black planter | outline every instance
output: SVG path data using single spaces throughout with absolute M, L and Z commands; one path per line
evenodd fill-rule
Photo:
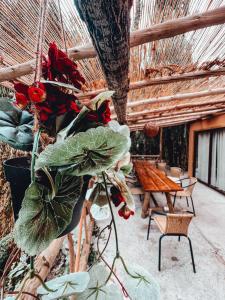
M 3 163 L 6 180 L 10 183 L 12 203 L 15 221 L 16 219 L 17 221 L 19 212 L 21 208 L 26 189 L 27 189 L 31 182 L 30 167 L 31 159 L 27 157 L 20 157 L 7 160 Z M 89 180 L 90 177 L 85 178 L 81 194 L 74 208 L 71 222 L 60 236 L 60 237 L 67 234 L 75 228 L 78 224 L 80 219 L 82 207 L 84 202 Z

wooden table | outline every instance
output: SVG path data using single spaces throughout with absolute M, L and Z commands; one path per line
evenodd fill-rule
M 169 210 L 169 212 L 173 213 L 174 211 L 171 199 L 170 192 L 174 192 L 181 191 L 183 190 L 181 186 L 180 186 L 176 183 L 168 178 L 164 173 L 157 169 L 153 166 L 148 161 L 144 160 L 135 160 L 137 161 L 133 161 L 134 167 L 138 178 L 145 192 L 144 199 L 144 201 L 142 209 L 142 217 L 145 218 L 149 215 L 150 199 L 150 197 L 151 193 L 156 192 L 164 192 L 166 195 L 167 203 Z

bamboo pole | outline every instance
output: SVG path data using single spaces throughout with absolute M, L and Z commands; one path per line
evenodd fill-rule
M 35 264 L 35 269 L 36 271 L 42 279 L 44 281 L 48 275 L 49 272 L 54 263 L 55 260 L 63 244 L 63 242 L 65 238 L 65 236 L 55 240 L 50 244 L 48 248 L 43 251 L 36 259 Z M 38 278 L 34 277 L 33 279 L 29 279 L 26 284 L 24 288 L 24 291 L 31 293 L 36 295 L 37 292 L 37 288 L 41 285 L 41 283 Z M 24 295 L 20 297 L 20 299 L 27 300 L 33 300 L 33 296 Z
M 77 244 L 77 253 L 75 261 L 75 272 L 78 272 L 79 270 L 80 261 L 81 249 L 81 245 L 82 235 L 83 225 L 85 210 L 86 209 L 84 205 L 82 211 L 82 212 L 79 224 Z
M 142 105 L 152 104 L 166 102 L 184 100 L 188 100 L 203 97 L 220 95 L 225 94 L 225 88 L 218 88 L 216 89 L 207 90 L 196 92 L 190 93 L 178 94 L 160 97 L 155 97 L 153 98 L 136 101 L 132 101 L 128 103 L 128 107 L 131 108 L 136 107 Z
M 210 101 L 212 100 L 205 102 L 200 101 L 202 102 L 187 103 L 175 105 L 171 107 L 161 107 L 156 109 L 150 110 L 146 110 L 138 112 L 130 113 L 128 115 L 128 120 L 131 120 L 136 117 L 139 117 L 143 118 L 143 116 L 148 115 L 152 113 L 159 113 L 167 111 L 172 111 L 187 108 L 193 108 L 210 105 L 217 105 L 225 102 L 225 99 L 223 98 L 219 98 L 221 99 Z
M 73 237 L 71 233 L 70 232 L 67 236 L 68 240 L 69 252 L 69 269 L 70 273 L 76 272 L 75 271 L 75 257 L 74 244 Z
M 188 110 L 182 111 L 174 111 L 172 112 L 167 110 L 167 112 L 166 113 L 152 114 L 152 113 L 150 110 L 148 115 L 140 116 L 137 118 L 135 118 L 129 119 L 129 122 L 137 122 L 139 121 L 148 119 L 149 120 L 153 119 L 152 120 L 156 119 L 160 117 L 161 118 L 168 116 L 186 115 L 187 114 L 197 112 L 204 112 L 206 111 L 219 109 L 223 110 L 225 107 L 225 100 L 222 104 L 218 105 L 218 104 L 211 107 L 208 107 L 210 106 L 206 104 L 205 107 L 197 108 L 196 107 Z
M 180 18 L 151 26 L 150 28 L 133 32 L 130 36 L 130 47 L 134 47 L 140 45 L 150 42 L 176 36 L 188 32 L 208 27 L 225 23 L 225 6 L 221 6 L 221 7 L 199 14 L 194 15 Z M 18 64 L 10 67 L 2 68 L 0 71 L 0 82 L 14 79 L 18 77 L 33 73 L 35 66 L 34 60 L 32 60 L 22 64 Z M 96 57 L 96 52 L 91 44 L 88 44 L 81 47 L 75 47 L 67 50 L 71 59 L 77 60 Z
M 129 90 L 134 90 L 148 87 L 149 86 L 159 85 L 166 84 L 183 81 L 206 78 L 214 77 L 218 76 L 225 75 L 225 68 L 219 68 L 221 69 L 214 70 L 200 71 L 190 72 L 168 76 L 156 77 L 157 78 L 148 79 L 130 83 Z M 100 90 L 96 90 L 83 93 L 78 93 L 76 96 L 80 99 L 82 99 L 88 97 L 92 97 L 100 93 L 109 90 L 107 89 L 98 89 Z

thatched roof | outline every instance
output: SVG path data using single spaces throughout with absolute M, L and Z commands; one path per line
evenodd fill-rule
M 132 48 L 130 55 L 130 83 L 157 78 L 163 78 L 170 76 L 180 76 L 180 74 L 192 73 L 225 68 L 225 24 L 214 26 L 188 32 L 184 34 L 143 44 Z M 223 101 L 225 92 L 221 91 L 201 98 L 196 94 L 196 98 L 177 100 L 167 102 L 151 103 L 129 107 L 129 103 L 140 100 L 179 94 L 193 93 L 225 87 L 224 69 L 221 76 L 209 76 L 197 79 L 178 81 L 172 83 L 152 85 L 144 88 L 131 90 L 128 95 L 128 124 L 139 124 L 137 128 L 142 128 L 144 123 L 152 118 L 160 124 L 171 124 L 176 123 L 176 114 L 178 115 L 177 120 L 184 122 L 207 115 L 217 113 L 225 109 Z M 0 73 L 5 67 L 27 62 L 35 57 L 36 39 L 39 14 L 39 0 L 1 0 L 0 5 L 0 35 L 1 39 L 0 48 Z M 225 5 L 225 0 L 135 0 L 131 9 L 131 31 L 149 28 L 155 24 L 159 24 L 169 20 L 175 20 L 179 18 L 212 10 Z M 91 43 L 90 37 L 85 24 L 81 20 L 72 0 L 62 0 L 61 3 L 64 27 L 66 32 L 66 43 L 68 48 L 84 46 Z M 107 87 L 101 67 L 98 59 L 96 57 L 79 60 L 78 64 L 86 79 L 87 90 L 97 90 Z M 50 0 L 48 13 L 44 47 L 46 54 L 50 41 L 56 41 L 59 47 L 63 48 L 62 31 L 59 12 L 58 1 Z M 18 79 L 29 84 L 33 79 L 33 75 L 27 75 Z M 5 86 L 13 86 L 9 81 L 0 83 Z M 162 112 L 156 112 L 160 107 Z M 188 114 L 185 119 L 185 110 Z M 197 109 L 199 113 L 193 114 Z M 142 121 L 144 116 L 147 121 Z M 201 103 L 206 105 L 197 106 Z

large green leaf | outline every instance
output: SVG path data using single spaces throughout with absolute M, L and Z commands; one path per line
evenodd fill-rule
M 11 111 L 6 112 L 0 111 L 0 140 L 7 143 L 15 149 L 19 149 L 25 151 L 31 151 L 33 143 L 33 135 L 32 131 L 33 123 L 33 116 L 26 111 L 17 110 L 16 108 Z
M 53 292 L 48 292 L 44 287 L 44 286 L 39 287 L 37 291 L 40 296 L 41 294 L 41 299 L 44 300 L 50 300 L 66 298 L 72 295 L 76 295 L 81 293 L 86 289 L 90 279 L 89 273 L 87 272 L 75 272 L 77 273 L 72 273 L 58 277 L 46 282 L 46 284 L 49 289 L 53 290 Z
M 70 137 L 63 141 L 47 146 L 45 150 L 40 155 L 36 161 L 35 168 L 37 170 L 44 167 L 58 168 L 68 174 L 77 176 L 88 175 L 94 175 L 103 171 L 109 168 L 127 152 L 129 147 L 129 142 L 126 137 L 106 127 L 100 127 L 90 129 L 85 132 L 79 133 L 72 137 Z
M 82 184 L 82 177 L 73 177 L 57 174 L 55 181 L 56 189 L 56 195 L 53 195 L 51 190 L 41 184 L 35 182 L 30 185 L 26 191 L 25 195 L 19 215 L 19 217 L 15 225 L 14 236 L 17 245 L 29 255 L 36 255 L 46 248 L 47 248 L 51 241 L 59 236 L 64 230 L 70 222 L 72 217 L 73 209 L 80 195 Z
M 108 285 L 104 285 L 108 277 L 109 273 L 104 266 L 98 264 L 94 266 L 93 266 L 89 272 L 90 278 L 90 280 L 87 289 L 82 293 L 78 295 L 77 296 L 77 300 L 122 300 L 124 299 L 121 291 L 119 287 L 115 284 L 111 282 L 111 281 L 106 284 Z

